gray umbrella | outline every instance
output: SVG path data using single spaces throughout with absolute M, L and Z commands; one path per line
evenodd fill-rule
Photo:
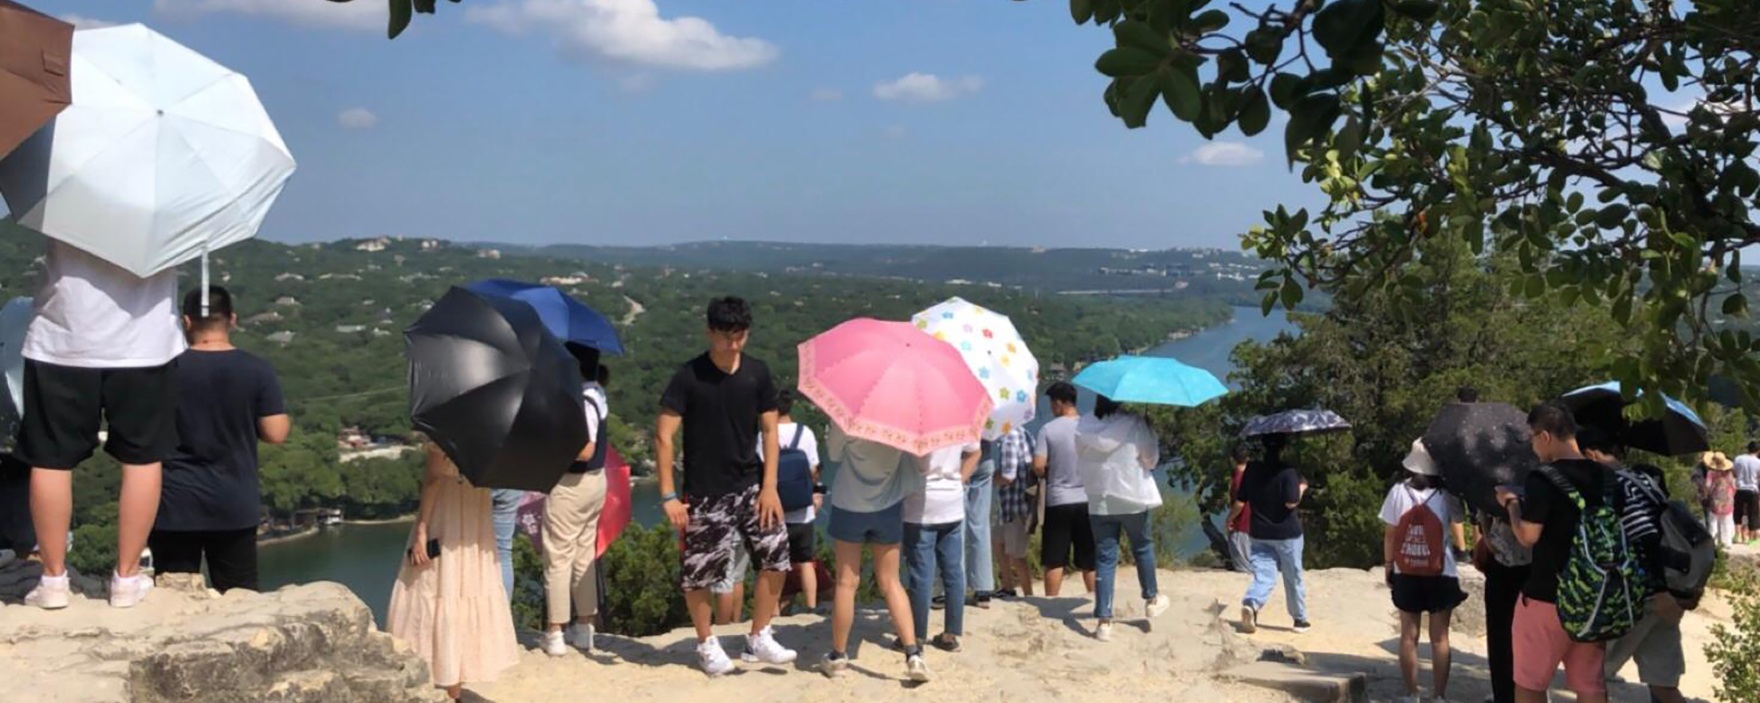
M 1450 490 L 1477 509 L 1494 513 L 1502 513 L 1494 495 L 1498 485 L 1518 485 L 1537 464 L 1530 442 L 1530 434 L 1525 413 L 1513 406 L 1501 403 L 1465 403 L 1451 402 L 1442 408 L 1421 438 L 1425 448 L 1437 463 Z
M 1256 417 L 1250 420 L 1239 434 L 1242 438 L 1280 434 L 1303 434 L 1339 431 L 1351 428 L 1350 423 L 1332 411 L 1321 409 L 1306 409 L 1304 410 L 1292 410 Z
M 11 300 L 0 308 L 0 377 L 3 381 L 6 393 L 0 394 L 0 433 L 0 444 L 9 446 L 22 420 L 23 409 L 22 390 L 22 371 L 23 367 L 22 348 L 27 329 L 34 316 L 33 298 L 19 297 Z

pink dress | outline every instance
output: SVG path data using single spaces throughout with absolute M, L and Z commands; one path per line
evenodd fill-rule
M 405 557 L 393 588 L 387 616 L 388 633 L 411 644 L 429 665 L 433 683 L 444 686 L 494 681 L 501 672 L 517 662 L 519 655 L 508 598 L 504 594 L 493 527 L 490 491 L 474 487 L 447 461 L 446 473 L 455 480 L 442 480 L 428 528 L 428 537 L 440 542 L 440 556 L 425 566 L 415 567 Z

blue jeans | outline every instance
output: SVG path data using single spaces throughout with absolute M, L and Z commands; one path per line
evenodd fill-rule
M 1129 538 L 1143 600 L 1150 601 L 1158 595 L 1155 551 L 1150 529 L 1150 513 L 1144 512 L 1124 515 L 1091 515 L 1090 520 L 1096 539 L 1096 597 L 1095 614 L 1099 620 L 1112 620 L 1116 570 L 1119 563 L 1121 534 Z
M 1300 536 L 1287 540 L 1269 540 L 1253 539 L 1250 556 L 1253 573 L 1253 580 L 1243 599 L 1243 604 L 1258 611 L 1266 604 L 1280 572 L 1283 578 L 1288 610 L 1294 620 L 1306 622 L 1307 618 L 1302 561 L 1304 538 Z
M 986 595 L 995 590 L 991 541 L 991 506 L 993 498 L 993 478 L 995 465 L 993 461 L 981 461 L 967 483 L 965 497 L 965 528 L 964 554 L 965 576 L 969 587 L 977 594 Z
M 501 571 L 505 595 L 512 601 L 514 575 L 512 559 L 512 542 L 515 531 L 518 505 L 525 491 L 513 489 L 495 489 L 491 491 L 492 499 L 492 516 L 497 545 L 498 560 Z
M 941 525 L 923 525 L 906 522 L 904 526 L 903 550 L 907 566 L 907 590 L 911 604 L 911 610 L 918 637 L 926 641 L 934 575 L 939 573 L 948 596 L 945 607 L 945 632 L 962 637 L 965 582 L 963 567 L 963 521 Z

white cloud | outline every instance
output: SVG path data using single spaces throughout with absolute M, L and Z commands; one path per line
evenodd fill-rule
M 819 102 L 832 102 L 842 100 L 843 94 L 840 90 L 827 88 L 813 90 L 810 96 L 812 100 Z
M 358 130 L 369 129 L 375 127 L 378 121 L 377 115 L 364 107 L 353 107 L 342 111 L 338 116 L 338 124 L 345 129 Z
M 977 92 L 982 88 L 983 82 L 980 77 L 973 75 L 955 78 L 942 78 L 932 74 L 913 72 L 895 80 L 876 84 L 873 89 L 873 95 L 880 99 L 922 103 L 943 101 Z
M 72 25 L 77 29 L 95 29 L 116 26 L 120 23 L 99 19 L 76 14 L 65 14 L 59 16 L 59 19 Z
M 662 18 L 654 0 L 506 0 L 494 5 L 478 5 L 468 8 L 467 19 L 513 35 L 537 30 L 553 36 L 564 53 L 574 56 L 637 66 L 696 71 L 725 71 L 749 69 L 767 64 L 777 59 L 781 51 L 771 43 L 755 37 L 735 37 L 723 33 L 707 20 L 692 16 Z
M 171 16 L 194 17 L 218 13 L 230 13 L 277 20 L 305 26 L 368 31 L 385 31 L 388 18 L 388 4 L 382 0 L 354 0 L 350 2 L 323 2 L 315 0 L 154 0 L 154 11 Z
M 1262 151 L 1238 142 L 1219 141 L 1203 144 L 1188 156 L 1181 159 L 1181 163 L 1194 163 L 1206 166 L 1231 167 L 1247 166 L 1261 162 L 1265 156 Z

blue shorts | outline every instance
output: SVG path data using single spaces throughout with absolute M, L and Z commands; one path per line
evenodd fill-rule
M 856 512 L 832 507 L 828 532 L 834 541 L 861 544 L 894 545 L 902 543 L 904 527 L 902 502 L 877 512 Z

